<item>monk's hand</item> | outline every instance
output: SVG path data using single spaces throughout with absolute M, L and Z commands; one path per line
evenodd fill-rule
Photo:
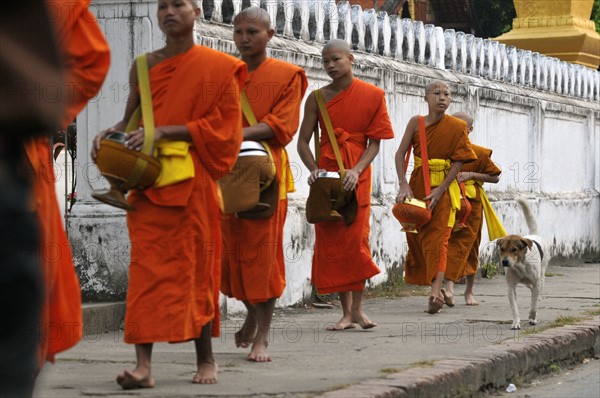
M 144 142 L 144 128 L 139 128 L 141 129 L 134 130 L 128 133 L 128 135 L 126 136 L 124 144 L 126 148 L 133 150 L 139 151 L 142 149 Z
M 117 131 L 113 128 L 109 128 L 99 132 L 95 137 L 93 143 L 91 153 L 91 157 L 94 162 L 96 162 L 97 154 L 98 151 L 100 147 L 100 143 L 102 139 L 103 139 L 110 134 Z
M 317 168 L 312 171 L 311 172 L 308 178 L 308 184 L 310 185 L 318 178 L 318 174 L 322 172 L 326 172 L 326 170 Z
M 459 172 L 456 177 L 458 183 L 463 182 L 469 179 L 472 174 L 471 172 Z
M 396 203 L 403 203 L 405 199 L 412 199 L 413 197 L 412 191 L 408 183 L 409 182 L 404 181 L 400 183 L 400 187 L 399 192 L 396 198 Z
M 353 169 L 347 169 L 345 173 L 344 186 L 345 191 L 350 191 L 355 189 L 358 183 L 359 175 L 358 171 L 357 171 Z
M 445 191 L 439 188 L 440 187 L 436 187 L 432 189 L 430 194 L 424 198 L 427 201 L 429 201 L 428 210 L 433 210 L 438 203 Z

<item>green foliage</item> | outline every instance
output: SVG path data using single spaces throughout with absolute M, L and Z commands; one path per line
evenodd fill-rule
M 600 33 L 600 0 L 595 0 L 594 3 L 592 10 L 591 17 L 591 21 L 592 19 L 595 23 L 595 27 L 597 32 Z
M 498 274 L 498 270 L 497 266 L 493 263 L 489 262 L 484 264 L 481 267 L 481 275 L 483 278 L 492 279 Z
M 493 38 L 509 31 L 512 27 L 512 21 L 516 16 L 513 0 L 473 0 L 473 10 L 474 18 L 473 23 L 475 30 L 475 35 L 484 38 Z

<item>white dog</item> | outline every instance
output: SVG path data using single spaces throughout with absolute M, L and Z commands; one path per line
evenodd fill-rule
M 498 239 L 497 245 L 500 256 L 501 264 L 504 268 L 508 287 L 508 295 L 513 317 L 511 329 L 516 330 L 521 328 L 517 300 L 516 288 L 518 283 L 526 285 L 531 291 L 531 307 L 529 315 L 529 324 L 534 326 L 537 322 L 537 304 L 543 287 L 545 274 L 550 258 L 546 243 L 537 233 L 537 223 L 525 199 L 517 198 L 516 200 L 522 210 L 528 226 L 530 235 L 521 236 L 511 235 Z

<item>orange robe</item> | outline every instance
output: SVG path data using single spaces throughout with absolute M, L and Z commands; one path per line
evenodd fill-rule
M 64 229 L 55 191 L 55 180 L 51 149 L 48 139 L 44 137 L 31 140 L 25 146 L 28 159 L 33 170 L 34 181 L 32 206 L 37 215 L 40 231 L 41 252 L 40 257 L 44 275 L 45 299 L 42 310 L 40 360 L 54 361 L 54 355 L 75 345 L 82 337 L 82 317 L 80 285 L 75 270 L 69 243 Z M 47 0 L 66 66 L 62 96 L 65 106 L 60 128 L 66 128 L 87 103 L 99 90 L 108 70 L 110 62 L 110 50 L 94 16 L 88 11 L 89 1 Z
M 451 234 L 448 246 L 448 254 L 446 271 L 444 277 L 449 280 L 453 281 L 457 281 L 463 276 L 476 274 L 478 269 L 479 260 L 478 260 L 483 218 L 483 210 L 480 195 L 480 186 L 475 183 L 473 191 L 475 191 L 475 197 L 471 198 L 466 192 L 472 207 L 472 211 L 467 220 L 467 227 L 459 231 L 456 231 Z M 477 157 L 476 161 L 466 164 L 461 171 L 466 172 L 476 172 L 495 176 L 500 174 L 501 170 L 491 159 L 492 150 L 476 145 L 472 145 Z
M 365 281 L 380 272 L 371 255 L 369 240 L 370 225 L 371 177 L 371 166 L 361 172 L 356 190 L 358 205 L 356 220 L 348 227 L 344 222 L 323 222 L 314 225 L 316 234 L 312 267 L 312 281 L 320 294 L 338 292 L 363 290 Z M 349 169 L 356 165 L 366 148 L 368 139 L 380 140 L 393 138 L 394 134 L 385 103 L 384 91 L 379 88 L 355 78 L 349 87 L 329 101 L 326 105 L 334 130 L 345 169 Z M 319 167 L 331 171 L 339 170 L 329 137 L 319 112 L 321 152 Z
M 133 344 L 151 343 L 160 341 L 179 342 L 199 338 L 203 326 L 213 320 L 213 335 L 218 335 L 220 260 L 219 195 L 216 181 L 230 170 L 238 155 L 242 138 L 242 121 L 239 90 L 245 76 L 246 67 L 244 63 L 230 56 L 202 46 L 195 46 L 188 51 L 160 62 L 149 70 L 155 122 L 155 126 L 176 125 L 187 125 L 192 139 L 191 153 L 195 169 L 195 177 L 172 185 L 131 192 L 127 198 L 135 210 L 126 213 L 131 243 L 131 257 L 126 305 L 125 342 Z
M 285 263 L 283 253 L 283 232 L 287 211 L 287 191 L 282 178 L 282 172 L 287 165 L 282 162 L 284 147 L 291 142 L 298 128 L 301 102 L 308 84 L 303 70 L 291 64 L 268 57 L 258 68 L 248 74 L 244 89 L 257 121 L 265 123 L 273 130 L 275 136 L 267 141 L 270 147 L 276 167 L 276 178 L 280 185 L 280 200 L 276 211 L 271 217 L 253 220 L 237 218 L 233 215 L 223 215 L 221 221 L 223 244 L 221 291 L 227 296 L 256 303 L 280 297 L 286 285 L 285 276 Z M 244 127 L 250 126 L 244 117 Z
M 418 233 L 407 233 L 408 251 L 405 266 L 405 283 L 420 285 L 430 285 L 437 273 L 445 271 L 449 236 L 451 229 L 448 225 L 452 207 L 448 190 L 447 189 L 433 210 L 431 220 L 424 226 L 418 229 Z M 465 122 L 450 115 L 444 115 L 440 121 L 432 125 L 426 127 L 426 140 L 429 160 L 439 159 L 468 162 L 476 160 L 476 156 L 469 141 Z M 422 199 L 426 196 L 424 186 L 422 167 L 416 167 L 411 174 L 409 184 L 415 198 Z M 421 152 L 418 131 L 413 136 L 413 146 L 415 156 L 421 157 Z

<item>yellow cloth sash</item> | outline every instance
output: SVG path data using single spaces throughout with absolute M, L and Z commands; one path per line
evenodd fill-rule
M 476 199 L 476 195 L 477 189 L 475 186 L 476 182 L 477 183 L 481 185 L 484 183 L 482 182 L 480 183 L 475 181 L 474 179 L 464 180 L 465 186 L 465 191 L 467 198 L 472 199 Z
M 507 235 L 507 234 L 503 226 L 491 205 L 491 204 L 483 187 L 484 182 L 471 179 L 465 181 L 466 194 L 469 199 L 476 199 L 476 189 L 479 188 L 480 194 L 480 199 L 482 204 L 483 212 L 485 216 L 489 239 L 491 241 Z
M 190 143 L 183 141 L 161 140 L 155 143 L 154 155 L 158 158 L 161 164 L 161 171 L 159 176 L 154 185 L 156 187 L 161 187 L 170 185 L 195 177 L 195 171 L 192 157 L 189 151 Z
M 294 178 L 291 169 L 287 152 L 283 147 L 281 156 L 282 162 L 282 178 L 280 186 L 279 199 L 283 200 L 287 198 L 287 193 L 296 191 L 295 187 Z
M 480 190 L 480 196 L 482 204 L 483 210 L 485 216 L 489 239 L 490 241 L 506 236 L 507 234 L 503 226 L 492 207 L 488 197 L 484 190 L 482 186 L 484 182 L 476 181 L 479 186 Z
M 430 170 L 431 187 L 437 187 L 444 181 L 451 166 L 450 160 L 442 159 L 430 159 L 428 162 Z M 456 211 L 460 209 L 460 201 L 461 195 L 460 188 L 455 178 L 448 187 L 448 191 L 451 201 L 451 210 L 448 222 L 448 227 L 453 227 L 455 223 L 455 219 Z M 414 169 L 422 166 L 422 160 L 420 157 L 414 156 Z

